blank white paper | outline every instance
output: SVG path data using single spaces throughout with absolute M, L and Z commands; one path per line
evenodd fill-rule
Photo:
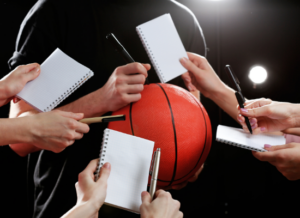
M 162 83 L 167 82 L 179 76 L 187 71 L 181 64 L 179 60 L 184 57 L 188 58 L 187 54 L 178 33 L 170 15 L 171 14 L 166 14 L 159 17 L 140 25 L 136 27 L 136 29 L 141 39 L 151 61 Z
M 74 91 L 83 83 L 92 76 L 93 76 L 93 72 L 88 68 L 79 63 L 67 55 L 57 48 L 41 65 L 41 71 L 39 76 L 34 80 L 27 83 L 24 88 L 17 96 L 25 101 L 37 109 L 42 112 L 50 111 Z
M 107 147 L 105 153 L 105 158 L 103 162 L 109 162 L 111 165 L 111 172 L 108 181 L 108 185 L 107 194 L 105 202 L 107 204 L 119 207 L 134 212 L 139 213 L 139 208 L 141 204 L 141 194 L 143 191 L 147 191 L 147 188 L 149 173 L 154 146 L 154 142 L 144 139 L 109 129 L 109 136 L 107 139 Z
M 249 133 L 247 133 L 242 129 L 231 127 L 220 125 L 218 125 L 217 132 L 216 140 L 222 142 L 236 146 L 252 150 L 267 151 L 264 149 L 264 145 L 267 144 L 274 146 L 277 145 L 281 145 L 286 144 L 286 140 L 285 140 L 284 136 L 272 135 L 265 134 L 253 135 Z

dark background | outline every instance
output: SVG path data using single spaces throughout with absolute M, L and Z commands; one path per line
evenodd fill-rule
M 229 84 L 224 71 L 224 66 L 230 63 L 239 79 L 244 95 L 249 99 L 265 97 L 280 101 L 300 102 L 299 85 L 300 78 L 299 69 L 300 57 L 299 53 L 300 49 L 300 1 L 231 0 L 212 1 L 206 0 L 179 0 L 194 12 L 204 32 L 209 50 L 207 58 L 222 80 Z M 239 215 L 243 217 L 255 208 L 269 207 L 270 211 L 277 210 L 276 205 L 272 203 L 276 197 L 278 201 L 288 201 L 295 198 L 294 193 L 294 188 L 300 187 L 299 182 L 289 182 L 277 172 L 275 168 L 266 163 L 261 163 L 252 157 L 251 152 L 213 142 L 212 149 L 204 169 L 196 183 L 190 184 L 181 191 L 172 191 L 173 196 L 181 201 L 185 217 L 207 217 L 213 214 L 220 216 L 232 216 Z M 20 158 L 6 147 L 0 147 L 0 205 L 2 217 L 25 217 L 26 207 L 26 158 Z M 1 31 L 0 68 L 0 78 L 9 72 L 7 61 L 12 56 L 15 46 L 15 42 L 21 22 L 36 0 L 10 0 L 0 3 L 0 27 Z M 202 96 L 202 102 L 210 115 L 214 134 L 218 124 L 238 126 L 232 119 L 218 108 L 214 103 Z M 266 82 L 254 88 L 248 77 L 249 70 L 255 65 L 260 65 L 266 68 L 268 75 Z M 5 106 L 0 109 L 0 117 L 8 117 L 9 106 Z M 289 199 L 279 199 L 283 196 Z

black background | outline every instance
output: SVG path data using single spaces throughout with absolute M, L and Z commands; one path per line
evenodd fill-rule
M 300 5 L 297 1 L 229 0 L 214 1 L 204 0 L 179 0 L 194 12 L 204 32 L 209 50 L 207 58 L 222 80 L 229 84 L 224 71 L 224 66 L 230 63 L 241 83 L 241 87 L 245 96 L 250 99 L 265 97 L 280 101 L 287 101 L 295 103 L 300 102 L 299 84 L 300 78 L 299 69 L 300 57 L 299 53 L 300 49 Z M 240 212 L 238 200 L 257 195 L 267 201 L 271 200 L 264 191 L 253 194 L 248 187 L 241 184 L 234 184 L 235 177 L 246 175 L 253 177 L 253 181 L 258 188 L 269 184 L 261 184 L 268 179 L 262 179 L 269 175 L 260 175 L 261 171 L 250 171 L 256 167 L 263 168 L 271 167 L 264 163 L 254 160 L 249 152 L 237 148 L 233 148 L 213 142 L 212 150 L 206 164 L 206 168 L 200 176 L 197 182 L 180 191 L 173 191 L 172 194 L 182 202 L 182 209 L 187 217 L 208 217 L 206 205 L 212 208 L 214 214 L 229 216 Z M 26 206 L 26 158 L 20 158 L 6 147 L 0 147 L 0 199 L 1 217 L 25 217 Z M 26 14 L 36 0 L 10 0 L 0 3 L 0 27 L 1 31 L 0 68 L 0 78 L 9 72 L 7 61 L 12 56 L 18 31 L 21 23 Z M 210 116 L 214 133 L 218 123 L 233 126 L 239 125 L 223 112 L 212 102 L 202 96 L 202 102 Z M 259 85 L 254 89 L 252 84 L 248 77 L 249 70 L 256 65 L 260 65 L 266 68 L 268 75 L 266 82 Z M 242 208 L 247 211 L 254 207 L 264 207 L 263 203 L 259 201 L 253 201 L 252 203 Z M 9 106 L 5 106 L 0 109 L 0 118 L 8 117 Z M 295 186 L 295 182 L 284 181 L 284 184 Z M 246 163 L 248 158 L 255 167 Z M 274 173 L 279 175 L 275 168 L 270 168 Z M 241 173 L 244 170 L 250 174 Z

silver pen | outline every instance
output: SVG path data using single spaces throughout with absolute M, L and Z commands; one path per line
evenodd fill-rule
M 149 194 L 150 192 L 151 200 L 152 200 L 156 191 L 156 188 L 158 176 L 160 161 L 160 154 L 161 156 L 160 148 L 157 148 L 154 155 L 154 161 L 152 167 L 151 180 Z

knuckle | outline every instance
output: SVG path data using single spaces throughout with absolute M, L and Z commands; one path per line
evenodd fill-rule
M 120 76 L 119 75 L 116 79 L 116 84 L 121 84 L 125 82 L 124 78 Z
M 121 101 L 124 103 L 127 103 L 128 101 L 128 97 L 126 95 L 122 95 L 121 97 Z
M 74 136 L 72 132 L 67 132 L 65 136 L 65 137 L 67 140 L 71 140 L 75 137 Z M 69 144 L 66 140 L 64 143 L 68 145 Z
M 177 215 L 181 218 L 183 218 L 183 212 L 179 211 L 179 215 Z
M 117 67 L 115 70 L 115 74 L 118 75 L 122 74 L 122 67 Z
M 174 200 L 174 202 L 175 208 L 179 209 L 181 205 L 181 204 L 178 200 Z
M 76 127 L 76 122 L 72 119 L 68 119 L 68 127 L 71 129 L 75 129 Z

